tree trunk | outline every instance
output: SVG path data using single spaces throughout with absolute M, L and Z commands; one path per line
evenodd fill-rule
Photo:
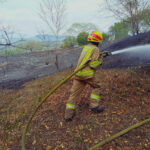
M 56 50 L 58 47 L 58 35 L 56 35 Z

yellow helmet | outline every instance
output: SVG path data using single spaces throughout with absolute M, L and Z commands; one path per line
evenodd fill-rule
M 98 42 L 102 42 L 103 38 L 101 33 L 99 31 L 95 30 L 91 32 L 90 32 L 88 36 L 88 41 L 96 42 L 100 43 Z

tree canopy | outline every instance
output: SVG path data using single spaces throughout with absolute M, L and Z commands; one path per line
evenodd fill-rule
M 127 36 L 129 31 L 127 24 L 124 22 L 120 22 L 116 23 L 112 26 L 109 28 L 109 32 L 113 34 L 115 34 L 115 38 L 118 39 L 122 38 Z
M 88 32 L 80 32 L 77 37 L 77 41 L 80 46 L 85 45 L 89 42 L 87 41 L 88 37 Z
M 98 30 L 97 26 L 92 23 L 75 23 L 71 25 L 68 29 L 66 33 L 68 35 L 73 36 L 77 36 L 79 33 L 84 32 L 90 32 L 92 30 Z
M 68 48 L 73 47 L 77 44 L 77 40 L 76 37 L 72 36 L 70 36 L 66 37 L 63 41 L 63 42 L 61 46 L 63 48 Z
M 144 23 L 145 23 L 145 21 L 143 22 L 143 18 L 145 18 L 147 24 L 148 17 L 150 16 L 150 10 L 149 12 L 150 6 L 150 1 L 148 0 L 105 0 L 107 8 L 106 6 L 106 8 L 113 13 L 114 16 L 121 21 L 126 21 L 126 22 L 128 25 L 128 27 L 132 33 L 132 35 L 134 35 L 140 33 L 143 26 L 141 26 L 142 22 Z
M 66 1 L 64 0 L 43 0 L 42 2 L 41 0 L 40 7 L 40 11 L 39 15 L 41 19 L 46 25 L 48 28 L 48 32 L 53 33 L 51 34 L 55 35 L 56 39 L 56 49 L 58 45 L 58 38 L 61 32 L 65 25 L 66 11 Z

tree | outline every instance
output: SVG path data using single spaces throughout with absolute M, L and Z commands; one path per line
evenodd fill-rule
M 92 30 L 98 30 L 98 28 L 96 27 L 97 26 L 92 23 L 75 23 L 70 26 L 72 27 L 69 27 L 68 31 L 67 29 L 67 34 L 73 36 L 77 36 L 79 33 L 84 32 L 90 32 Z
M 56 40 L 56 49 L 58 45 L 58 38 L 61 32 L 65 25 L 66 8 L 66 1 L 64 0 L 43 0 L 40 5 L 40 14 L 39 12 L 40 17 L 42 20 L 47 26 L 49 30 L 49 32 L 53 34 L 54 36 L 55 34 Z
M 86 45 L 88 43 L 87 38 L 88 40 L 88 34 L 90 33 L 86 32 L 82 32 L 80 33 L 79 33 L 77 37 L 77 41 L 80 46 L 82 45 Z
M 109 32 L 112 33 L 116 34 L 115 35 L 115 38 L 118 39 L 128 36 L 129 29 L 128 28 L 127 24 L 124 22 L 119 22 L 117 23 L 116 23 L 112 26 L 109 28 Z
M 31 40 L 29 41 L 28 41 L 22 45 L 22 47 L 31 51 L 31 52 L 34 51 L 40 51 L 42 49 L 43 45 L 42 43 L 34 41 L 35 40 Z
M 103 40 L 103 42 L 107 41 L 109 36 L 108 37 L 108 33 L 104 32 L 102 32 Z
M 9 26 L 2 23 L 0 23 L 0 46 L 5 46 L 3 47 L 7 46 L 11 46 L 12 44 L 12 40 L 16 33 L 15 33 L 13 28 L 11 27 L 13 26 Z M 7 1 L 8 0 L 0 0 L 0 3 L 3 3 Z
M 7 26 L 2 24 L 1 22 L 0 24 L 0 46 L 10 46 L 11 44 L 11 39 L 10 39 L 13 35 L 14 33 L 11 28 Z M 6 0 L 0 0 L 0 3 L 2 3 L 6 2 Z
M 143 10 L 142 14 L 145 14 L 142 16 L 144 16 L 141 23 L 141 27 L 144 32 L 146 31 L 150 31 L 150 9 L 147 9 Z
M 75 47 L 73 46 L 77 44 L 77 40 L 76 37 L 72 36 L 70 36 L 66 37 L 63 41 L 63 44 L 60 46 L 63 48 L 69 48 L 73 47 Z
M 142 18 L 143 20 L 144 14 L 140 12 L 143 12 L 143 10 L 150 8 L 150 1 L 148 0 L 105 0 L 107 7 L 107 9 L 113 13 L 116 18 L 121 20 L 121 21 L 125 20 L 129 25 L 129 26 L 131 29 L 133 35 L 138 34 L 139 34 L 140 30 L 140 25 Z
M 144 15 L 143 20 L 144 24 L 150 26 L 150 8 L 148 9 L 143 10 L 143 12 L 142 13 L 144 14 L 143 17 Z

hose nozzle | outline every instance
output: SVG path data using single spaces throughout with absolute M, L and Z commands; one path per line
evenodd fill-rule
M 112 54 L 112 53 L 108 51 L 104 51 L 99 55 L 104 58 L 108 56 L 111 56 Z

